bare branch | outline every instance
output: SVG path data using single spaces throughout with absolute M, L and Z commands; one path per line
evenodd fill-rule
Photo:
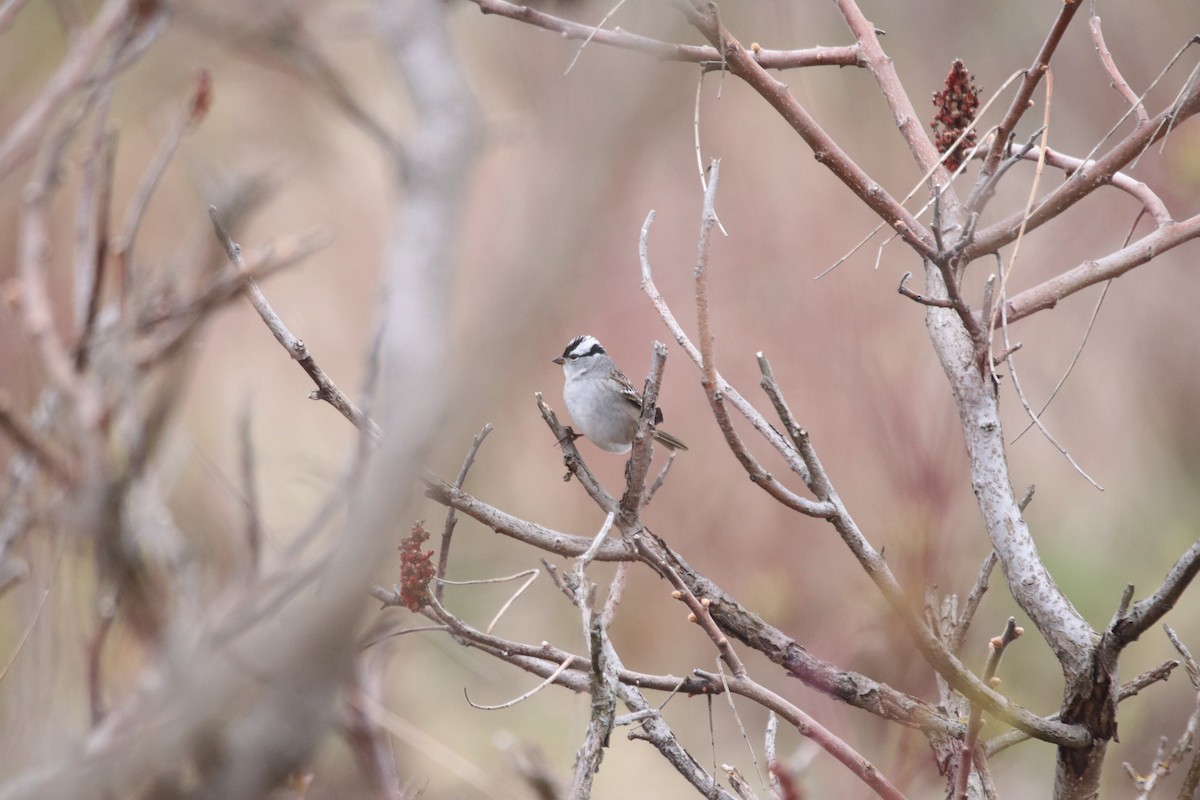
M 1133 109 L 1137 119 L 1136 126 L 1149 123 L 1149 116 L 1142 101 L 1131 88 L 1121 74 L 1104 40 L 1101 25 L 1101 19 L 1096 13 L 1094 0 L 1092 1 L 1089 23 L 1094 46 L 1105 70 L 1109 76 L 1112 85 Z
M 427 473 L 422 479 L 426 486 L 426 496 L 444 505 L 451 506 L 472 517 L 495 531 L 550 553 L 566 557 L 577 557 L 588 551 L 592 543 L 591 538 L 570 535 L 554 531 L 505 513 L 480 501 L 469 494 Z M 618 561 L 637 560 L 637 555 L 632 546 L 617 539 L 606 539 L 594 555 L 596 561 Z
M 921 701 L 862 675 L 840 669 L 815 657 L 784 633 L 769 625 L 758 616 L 745 610 L 718 586 L 698 573 L 652 534 L 643 531 L 641 546 L 652 548 L 656 562 L 668 562 L 694 595 L 710 599 L 709 611 L 722 630 L 761 652 L 788 672 L 814 688 L 849 704 L 914 728 L 962 736 L 962 724 L 949 721 Z M 450 504 L 496 531 L 557 554 L 572 557 L 583 554 L 591 544 L 590 539 L 557 533 L 509 515 L 445 483 L 426 476 L 427 496 L 443 504 Z M 605 539 L 594 560 L 633 560 L 643 557 L 628 549 L 625 540 Z
M 896 800 L 903 800 L 904 796 L 872 763 L 842 740 L 798 707 L 744 675 L 729 677 L 726 682 L 730 691 L 750 699 L 780 716 L 794 726 L 798 732 L 809 738 L 844 765 L 880 797 Z M 697 674 L 707 678 L 717 684 L 722 682 L 721 677 L 696 670 Z
M 484 705 L 478 704 L 471 700 L 464 687 L 464 696 L 470 706 L 477 710 L 492 711 L 510 708 L 537 694 L 546 687 L 554 683 L 571 664 L 575 657 L 571 656 L 564 660 L 555 671 L 548 676 L 539 684 L 532 689 L 513 699 L 496 705 Z
M 1060 272 L 1045 282 L 1010 297 L 1006 303 L 1008 320 L 1010 324 L 1040 311 L 1052 308 L 1061 300 L 1089 286 L 1118 277 L 1176 247 L 1200 236 L 1200 214 L 1183 221 L 1163 225 L 1130 245 L 1100 258 L 1087 260 L 1072 268 Z
M 892 112 L 893 119 L 921 172 L 936 177 L 930 186 L 930 194 L 936 196 L 945 195 L 953 204 L 957 204 L 953 189 L 944 170 L 938 167 L 945 159 L 939 155 L 899 78 L 892 58 L 884 51 L 879 41 L 878 28 L 866 18 L 854 0 L 836 0 L 839 9 L 863 51 L 864 62 L 878 84 L 882 95 Z M 930 257 L 933 253 L 917 250 L 924 257 Z M 922 242 L 928 242 L 927 235 L 922 235 Z
M 952 309 L 956 308 L 956 304 L 950 300 L 937 298 L 929 298 L 915 292 L 906 286 L 907 281 L 912 277 L 911 271 L 907 271 L 901 278 L 899 285 L 897 289 L 898 293 L 923 305 L 934 307 Z
M 444 524 L 435 576 L 435 597 L 441 602 L 443 595 L 444 580 L 448 566 L 450 548 L 453 534 L 457 521 L 454 507 L 448 505 Z M 458 473 L 454 485 L 456 489 L 461 489 L 465 482 L 466 477 L 484 440 L 494 427 L 490 423 L 486 423 L 473 439 Z
M 133 250 L 138 232 L 151 199 L 185 135 L 204 119 L 212 100 L 212 73 L 207 69 L 200 69 L 196 76 L 192 94 L 171 123 L 147 169 L 129 205 L 119 234 L 113 242 L 113 248 L 118 270 L 122 307 L 131 282 L 130 271 L 133 265 Z
M 1117 695 L 1117 702 L 1121 702 L 1136 695 L 1142 690 L 1153 684 L 1166 681 L 1174 669 L 1181 663 L 1177 661 L 1167 661 L 1161 665 L 1137 676 L 1120 686 Z M 984 753 L 989 758 L 1002 750 L 1033 738 L 1027 733 L 1020 730 L 1013 730 L 990 739 L 984 747 Z M 1061 717 L 1057 713 L 1045 718 L 1049 720 L 1056 720 Z
M 816 516 L 809 507 L 821 510 L 820 516 L 829 520 L 898 616 L 923 656 L 953 687 L 1008 723 L 1064 746 L 1079 747 L 1090 742 L 1090 734 L 1081 728 L 1046 722 L 1002 697 L 968 671 L 934 634 L 911 606 L 906 595 L 883 558 L 869 543 L 841 501 L 806 437 L 800 438 L 797 443 L 809 477 L 809 484 L 821 505 L 815 506 L 779 486 L 770 475 L 755 471 L 756 464 L 730 426 L 716 392 L 717 380 L 711 356 L 704 353 L 704 342 L 712 336 L 708 327 L 705 273 L 707 256 L 705 232 L 711 225 L 711 197 L 716 187 L 720 164 L 714 162 L 702 222 L 700 252 L 696 274 L 698 316 L 702 344 L 700 350 L 690 342 L 660 297 L 654 302 L 660 314 L 702 372 L 710 404 L 730 447 L 751 476 L 779 501 L 796 510 Z M 645 255 L 648 220 L 642 231 L 643 287 L 654 301 L 657 295 L 649 276 L 649 263 Z M 1043 581 L 1053 586 L 1040 561 L 1031 565 L 1041 569 Z M 988 432 L 998 432 L 999 426 L 994 422 Z M 1049 606 L 1032 612 L 1047 614 Z M 1090 640 L 1091 632 L 1080 619 Z
M 1133 604 L 1129 611 L 1115 619 L 1109 628 L 1119 649 L 1134 641 L 1152 625 L 1159 621 L 1177 602 L 1191 582 L 1200 571 L 1200 540 L 1197 540 L 1174 564 L 1161 585 L 1154 594 Z
M 787 462 L 792 471 L 804 478 L 808 470 L 796 451 L 737 390 L 720 376 L 719 371 L 715 371 L 716 390 L 726 402 L 738 410 Z M 642 227 L 639 243 L 642 288 L 674 337 L 688 356 L 699 367 L 703 366 L 699 349 L 693 344 L 676 319 L 654 282 L 648 255 L 648 235 L 655 213 L 650 211 Z
M 1150 771 L 1147 775 L 1139 775 L 1127 761 L 1123 764 L 1139 791 L 1136 800 L 1147 800 L 1161 779 L 1165 778 L 1181 763 L 1188 753 L 1196 750 L 1197 733 L 1200 729 L 1200 692 L 1198 692 L 1193 710 L 1189 716 L 1182 733 L 1171 750 L 1167 751 L 1168 740 L 1166 736 L 1162 737 Z M 1195 776 L 1200 769 L 1200 754 L 1194 754 L 1186 777 L 1178 797 L 1191 798 L 1196 787 Z M 1184 659 L 1194 684 L 1198 668 L 1190 653 L 1169 627 L 1164 626 L 1169 637 Z
M 831 505 L 814 502 L 794 493 L 763 468 L 750 452 L 733 426 L 725 407 L 726 399 L 734 404 L 776 448 L 789 462 L 797 474 L 806 475 L 809 471 L 798 454 L 756 410 L 721 379 L 712 362 L 711 351 L 707 365 L 702 350 L 695 346 L 677 322 L 652 281 L 646 245 L 649 225 L 654 217 L 651 213 L 643 227 L 641 239 L 642 263 L 642 286 L 677 340 L 703 373 L 706 394 L 726 441 L 752 480 L 776 499 L 788 507 L 812 517 L 825 517 L 834 510 Z M 703 269 L 697 268 L 697 303 L 707 326 L 707 299 L 702 288 Z M 711 198 L 718 182 L 719 168 L 714 161 L 714 168 L 710 170 L 709 187 L 706 197 Z M 706 211 L 707 225 L 711 228 L 713 217 Z M 707 251 L 701 247 L 701 261 L 707 257 Z M 711 204 L 706 202 L 706 208 L 711 209 Z
M 1028 212 L 1018 211 L 978 232 L 973 243 L 964 250 L 964 258 L 971 260 L 996 251 L 1016 238 L 1020 231 L 1031 231 L 1059 215 L 1102 186 L 1112 181 L 1113 176 L 1136 159 L 1145 149 L 1165 136 L 1169 125 L 1176 125 L 1200 111 L 1200 86 L 1193 86 L 1173 105 L 1156 116 L 1149 125 L 1138 127 L 1103 155 L 1072 173 L 1071 177 L 1045 196 L 1038 200 Z M 1142 260 L 1126 268 L 1140 264 L 1180 243 L 1176 238 L 1182 235 L 1180 229 L 1188 223 L 1176 223 L 1162 226 L 1154 233 L 1165 234 L 1164 242 Z M 1064 9 L 1076 6 L 1082 0 L 1074 0 L 1073 4 L 1064 4 Z M 1194 232 L 1181 240 L 1185 241 L 1196 236 Z M 1010 317 L 1011 322 L 1020 317 Z
M 630 527 L 639 516 L 646 501 L 647 492 L 646 481 L 653 452 L 652 434 L 657 412 L 657 401 L 667 354 L 666 345 L 655 341 L 652 351 L 651 365 L 643 390 L 642 403 L 637 430 L 634 437 L 630 457 L 625 468 L 626 490 L 620 501 L 620 511 L 623 529 Z
M 583 40 L 634 51 L 666 61 L 682 61 L 708 65 L 714 62 L 719 65 L 723 60 L 721 51 L 714 47 L 687 45 L 670 43 L 618 29 L 610 30 L 567 20 L 530 7 L 499 0 L 473 0 L 484 14 L 495 14 L 558 33 L 570 40 Z M 766 69 L 785 69 L 824 65 L 839 66 L 862 66 L 859 48 L 855 46 L 822 47 L 783 51 L 760 48 L 754 54 L 755 60 Z
M 765 99 L 800 136 L 811 149 L 817 161 L 828 168 L 866 205 L 891 227 L 922 257 L 931 257 L 934 253 L 933 238 L 929 231 L 851 158 L 794 97 L 786 85 L 768 73 L 722 24 L 708 3 L 699 9 L 691 0 L 678 0 L 676 6 L 682 9 L 687 20 L 715 46 L 721 47 L 731 73 L 742 79 Z M 936 157 L 930 161 L 929 167 L 936 161 Z M 919 126 L 915 119 L 910 124 Z
M 110 47 L 121 31 L 132 26 L 141 10 L 140 5 L 133 0 L 107 0 L 96 13 L 89 28 L 79 37 L 34 102 L 9 128 L 6 135 L 0 143 L 0 180 L 7 176 L 30 156 L 38 145 L 50 119 L 85 83 L 105 48 Z M 148 6 L 147 10 L 156 12 L 156 7 Z
M 959 654 L 967 632 L 982 599 L 989 587 L 989 578 L 998 560 L 996 552 L 992 550 L 982 563 L 974 585 L 966 598 L 963 609 L 954 622 L 953 628 L 945 637 L 947 647 L 951 653 Z
M 1030 67 L 1026 69 L 1024 78 L 997 131 L 996 142 L 1006 142 L 1015 130 L 1018 122 L 1024 114 L 1032 105 L 1031 100 L 1038 84 L 1049 68 L 1049 64 L 1066 30 L 1082 3 L 1082 0 L 1065 0 L 1042 46 Z M 980 180 L 985 180 L 996 171 L 1000 158 L 1000 149 L 994 147 L 983 168 Z
M 1108 181 L 1112 186 L 1136 199 L 1142 206 L 1145 213 L 1153 219 L 1157 227 L 1172 223 L 1173 219 L 1163 200 L 1145 183 L 1134 178 L 1127 173 L 1118 171 L 1111 175 Z M 1042 148 L 1031 144 L 1022 150 L 1014 157 L 1020 160 L 1043 161 L 1048 165 L 1062 170 L 1068 178 L 1080 170 L 1089 170 L 1096 162 L 1067 155 L 1048 147 Z
M 955 785 L 954 800 L 967 800 L 969 782 L 978 742 L 978 737 L 983 725 L 982 713 L 978 705 L 972 704 L 967 734 L 962 743 Z M 981 679 L 990 684 L 994 681 L 1001 659 L 1006 648 L 1021 635 L 1022 629 L 1017 627 L 1015 618 L 1010 617 L 1001 636 L 993 637 L 989 644 L 989 656 Z M 984 763 L 980 752 L 976 765 L 979 770 L 984 769 Z
M 359 409 L 336 385 L 316 363 L 305 344 L 293 334 L 275 312 L 253 279 L 246 278 L 244 291 L 270 331 L 289 354 L 313 380 L 317 387 L 310 395 L 311 399 L 324 400 L 335 408 L 354 425 L 376 439 L 381 435 L 378 426 L 371 420 L 365 417 Z M 210 207 L 209 214 L 217 237 L 223 246 L 230 261 L 238 271 L 244 275 L 246 271 L 246 265 L 241 253 L 241 249 L 224 230 L 218 217 L 216 207 Z

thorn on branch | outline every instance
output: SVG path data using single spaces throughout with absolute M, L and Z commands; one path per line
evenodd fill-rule
M 994 365 L 998 366 L 1005 362 L 1011 355 L 1018 351 L 1023 347 L 1023 343 L 1017 342 L 994 356 L 993 361 Z
M 949 300 L 933 298 L 928 298 L 909 289 L 906 285 L 907 281 L 912 277 L 912 271 L 904 273 L 897 288 L 898 293 L 920 304 L 933 307 L 951 309 L 955 308 L 954 304 Z
M 1023 512 L 1033 499 L 1036 489 L 1035 485 L 1031 483 L 1027 487 L 1024 495 L 1018 505 L 1019 509 Z

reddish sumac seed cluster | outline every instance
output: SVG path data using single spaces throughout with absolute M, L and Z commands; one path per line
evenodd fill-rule
M 973 147 L 976 141 L 976 131 L 972 130 L 966 134 L 958 148 L 954 148 L 955 141 L 973 124 L 980 102 L 980 90 L 960 59 L 956 59 L 953 63 L 943 89 L 933 93 L 933 103 L 938 109 L 931 124 L 935 134 L 935 143 L 939 152 L 944 154 L 951 150 L 956 150 L 945 161 L 947 168 L 955 172 L 961 165 L 961 154 Z
M 431 535 L 424 527 L 422 522 L 418 522 L 412 528 L 409 536 L 405 538 L 399 548 L 401 555 L 400 599 L 403 604 L 412 611 L 417 611 L 428 603 L 428 586 L 435 573 L 435 566 L 431 561 L 434 551 L 422 551 L 421 546 Z

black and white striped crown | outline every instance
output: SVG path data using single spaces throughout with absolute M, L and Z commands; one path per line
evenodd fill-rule
M 567 346 L 563 353 L 563 358 L 572 360 L 593 355 L 602 354 L 606 352 L 603 347 L 596 338 L 590 335 L 582 335 L 573 339 Z

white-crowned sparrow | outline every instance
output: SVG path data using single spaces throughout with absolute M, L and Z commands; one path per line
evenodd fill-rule
M 637 428 L 643 397 L 618 368 L 597 339 L 589 335 L 581 335 L 572 340 L 561 355 L 552 362 L 563 366 L 565 376 L 563 399 L 573 422 L 582 434 L 603 450 L 618 453 L 630 451 Z M 652 437 L 671 449 L 688 450 L 685 444 L 668 433 L 655 429 Z M 662 422 L 662 411 L 655 408 L 655 424 Z

